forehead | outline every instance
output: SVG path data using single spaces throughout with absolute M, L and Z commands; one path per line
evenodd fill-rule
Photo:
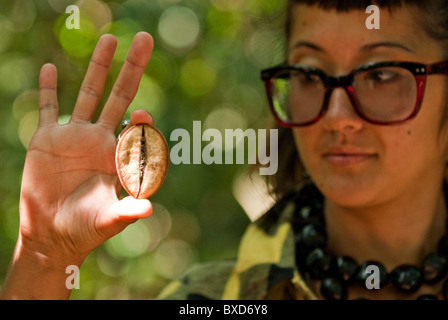
M 358 53 L 364 46 L 375 43 L 396 43 L 405 46 L 418 56 L 422 57 L 441 53 L 442 47 L 427 34 L 421 22 L 424 18 L 416 19 L 415 8 L 406 6 L 392 9 L 380 8 L 379 15 L 380 29 L 369 30 L 366 26 L 366 20 L 373 14 L 360 10 L 341 11 L 322 9 L 316 6 L 310 6 L 302 4 L 293 6 L 291 14 L 291 30 L 288 42 L 289 54 L 298 42 L 310 42 L 332 53 L 341 52 L 341 56 L 348 58 L 348 55 Z

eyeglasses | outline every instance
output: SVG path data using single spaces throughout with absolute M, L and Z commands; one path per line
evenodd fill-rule
M 344 88 L 357 114 L 363 119 L 373 124 L 386 125 L 401 123 L 416 116 L 422 103 L 427 76 L 433 74 L 448 74 L 448 60 L 429 65 L 411 62 L 389 62 L 369 63 L 355 68 L 350 74 L 343 76 L 329 76 L 317 68 L 305 65 L 292 65 L 284 64 L 261 71 L 261 77 L 265 84 L 271 111 L 278 122 L 285 127 L 307 126 L 316 122 L 326 113 L 332 91 L 336 88 L 340 87 Z

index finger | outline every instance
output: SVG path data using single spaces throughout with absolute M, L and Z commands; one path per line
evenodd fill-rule
M 128 107 L 134 98 L 137 92 L 141 78 L 152 53 L 153 45 L 153 40 L 150 34 L 143 32 L 139 32 L 134 38 L 125 61 L 117 79 L 102 111 L 98 120 L 98 122 L 114 130 L 118 125 L 123 117 Z

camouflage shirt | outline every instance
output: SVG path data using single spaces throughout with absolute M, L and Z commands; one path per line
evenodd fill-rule
M 287 196 L 275 204 L 264 216 L 254 223 L 250 224 L 243 236 L 239 247 L 237 260 L 210 262 L 197 265 L 182 278 L 169 284 L 162 292 L 159 298 L 164 299 L 183 299 L 245 300 L 276 299 L 316 299 L 315 295 L 305 283 L 296 266 L 295 261 L 294 234 L 291 222 L 294 213 L 300 205 L 300 190 Z

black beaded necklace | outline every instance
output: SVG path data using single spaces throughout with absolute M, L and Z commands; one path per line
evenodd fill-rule
M 437 252 L 428 255 L 420 267 L 407 264 L 398 266 L 389 273 L 380 262 L 371 260 L 359 264 L 351 257 L 334 255 L 326 249 L 327 241 L 325 221 L 323 214 L 323 197 L 314 185 L 310 184 L 303 188 L 295 199 L 296 207 L 292 223 L 295 234 L 296 263 L 301 274 L 321 281 L 321 294 L 325 299 L 336 300 L 345 300 L 348 296 L 348 286 L 357 283 L 367 289 L 366 281 L 371 274 L 372 265 L 379 273 L 379 287 L 382 288 L 390 283 L 399 290 L 408 293 L 414 293 L 424 284 L 434 285 L 444 279 L 448 273 L 448 235 L 446 234 L 440 239 Z M 442 289 L 443 298 L 448 300 L 448 279 L 445 279 Z M 418 300 L 438 300 L 436 295 L 421 295 Z M 447 185 L 444 183 L 445 199 L 447 199 Z

